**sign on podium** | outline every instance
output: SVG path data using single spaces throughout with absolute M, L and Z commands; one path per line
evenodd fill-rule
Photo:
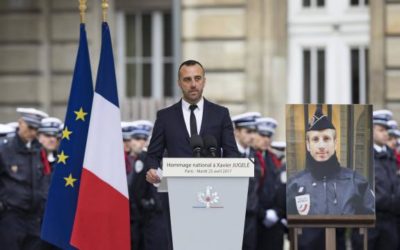
M 254 164 L 250 159 L 244 158 L 163 158 L 163 175 L 167 182 L 169 197 L 173 244 L 175 250 L 236 250 L 240 250 L 242 245 L 249 178 L 254 176 Z

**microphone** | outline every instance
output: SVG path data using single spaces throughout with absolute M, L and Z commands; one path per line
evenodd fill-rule
M 214 136 L 210 135 L 206 135 L 204 138 L 204 141 L 205 147 L 208 151 L 210 153 L 211 157 L 216 157 L 217 146 L 217 142 Z
M 192 135 L 190 139 L 190 144 L 192 148 L 193 152 L 193 156 L 196 157 L 201 157 L 201 151 L 203 147 L 203 142 L 202 138 L 198 135 Z

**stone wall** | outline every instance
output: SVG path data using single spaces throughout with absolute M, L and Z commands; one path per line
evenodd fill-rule
M 2 57 L 0 64 L 0 122 L 8 122 L 16 120 L 18 116 L 15 111 L 16 107 L 22 106 L 39 108 L 54 116 L 64 119 L 66 104 L 69 94 L 79 37 L 79 26 L 80 22 L 78 6 L 78 1 L 52 0 L 22 0 L 18 1 L 9 0 L 0 2 L 0 53 Z M 100 2 L 97 6 L 88 6 L 87 17 L 87 30 L 93 75 L 95 73 L 98 62 L 98 51 L 100 47 L 101 15 Z
M 380 0 L 378 1 L 371 1 L 371 43 L 370 72 L 371 83 L 370 90 L 370 103 L 374 104 L 375 109 L 386 107 L 393 111 L 396 119 L 400 120 L 400 13 L 400 0 Z

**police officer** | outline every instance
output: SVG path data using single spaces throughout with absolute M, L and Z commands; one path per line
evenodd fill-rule
M 327 116 L 323 114 L 319 106 L 316 110 L 312 120 L 307 127 L 306 138 L 306 158 L 305 169 L 290 178 L 288 182 L 287 194 L 288 214 L 303 215 L 354 215 L 373 214 L 375 209 L 373 193 L 368 183 L 365 178 L 349 168 L 341 167 L 336 155 L 336 129 Z M 299 249 L 308 249 L 313 248 L 317 249 L 324 248 L 325 244 L 324 229 L 305 228 L 299 238 Z M 337 233 L 337 247 L 340 249 L 344 248 L 344 232 L 341 228 Z
M 121 122 L 122 136 L 123 141 L 124 153 L 126 169 L 126 173 L 129 174 L 132 170 L 130 155 L 131 150 L 131 146 L 132 134 L 134 127 L 132 124 L 132 122 L 123 122 L 125 121 Z M 129 179 L 128 181 L 128 187 L 129 185 Z
M 310 123 L 306 133 L 306 144 L 307 148 L 306 161 L 306 168 L 291 178 L 288 183 L 288 210 L 291 214 L 310 215 L 336 215 L 370 214 L 374 212 L 374 200 L 372 191 L 366 179 L 350 168 L 341 167 L 336 155 L 336 129 L 327 116 L 323 115 L 320 108 L 317 109 L 314 115 L 314 120 Z
M 399 183 L 396 177 L 396 163 L 393 153 L 386 145 L 388 141 L 388 121 L 392 119 L 392 112 L 388 110 L 379 110 L 373 112 L 373 130 L 374 152 L 375 187 L 376 199 L 376 218 L 375 227 L 368 229 L 368 249 L 396 249 L 398 245 L 398 238 L 396 220 L 396 214 L 398 214 L 400 210 L 400 206 Z M 362 244 L 360 238 L 353 237 L 353 249 L 361 249 Z
M 146 146 L 153 127 L 153 123 L 146 120 L 132 121 L 132 128 L 129 159 L 131 164 L 132 170 L 128 175 L 128 187 L 131 199 L 132 215 L 132 235 L 136 235 L 134 244 L 141 250 L 160 250 L 167 249 L 167 230 L 160 200 L 158 196 L 156 188 L 151 184 L 146 181 L 146 173 L 148 169 L 144 165 L 144 160 L 146 156 Z
M 0 148 L 0 245 L 2 249 L 37 249 L 41 248 L 40 233 L 40 224 L 47 192 L 48 184 L 48 176 L 44 176 L 40 155 L 40 143 L 36 140 L 37 133 L 41 120 L 48 116 L 44 112 L 31 108 L 18 108 L 17 111 L 22 117 L 18 120 L 19 125 L 17 135 Z
M 254 145 L 256 152 L 255 162 L 260 165 L 261 171 L 261 177 L 259 181 L 259 187 L 258 191 L 259 195 L 259 204 L 257 249 L 263 250 L 270 249 L 282 249 L 283 247 L 284 227 L 281 222 L 281 219 L 285 217 L 285 210 L 284 193 L 278 192 L 278 190 L 283 190 L 280 188 L 280 172 L 281 164 L 275 155 L 271 151 L 271 142 L 277 126 L 277 122 L 275 119 L 268 117 L 256 118 L 257 132 L 255 135 Z
M 43 119 L 40 126 L 38 130 L 38 140 L 42 145 L 41 154 L 42 160 L 47 172 L 47 164 L 50 164 L 50 171 L 53 171 L 57 161 L 57 151 L 59 146 L 60 140 L 60 133 L 62 130 L 62 121 L 57 118 L 53 117 L 49 117 Z
M 134 175 L 132 166 L 134 158 L 131 155 L 132 133 L 135 128 L 131 122 L 121 122 L 123 141 L 124 150 L 125 162 L 127 177 L 128 190 L 129 194 L 130 206 L 130 213 L 131 235 L 131 249 L 140 249 L 140 221 L 138 209 L 136 202 L 134 202 L 134 194 L 132 189 L 133 181 L 133 177 Z
M 243 243 L 242 250 L 255 250 L 257 246 L 257 231 L 258 201 L 258 181 L 260 177 L 261 172 L 260 171 L 259 165 L 256 165 L 254 169 L 254 177 L 250 178 L 249 182 L 248 197 L 247 202 L 245 222 Z M 254 135 L 256 131 L 256 126 L 255 119 L 261 117 L 261 114 L 257 112 L 249 112 L 232 117 L 232 121 L 234 126 L 234 134 L 237 145 L 239 152 L 242 157 L 253 158 L 255 157 L 255 151 L 251 146 L 253 143 Z
M 388 137 L 389 135 L 388 141 L 386 145 L 391 149 L 394 155 L 396 162 L 397 169 L 397 173 L 399 176 L 400 164 L 400 157 L 399 146 L 400 130 L 399 130 L 397 122 L 394 120 L 390 120 L 388 123 Z
M 399 146 L 400 130 L 399 130 L 397 122 L 395 120 L 391 120 L 389 121 L 388 122 L 388 134 L 389 138 L 387 143 L 386 144 L 386 145 L 390 150 L 396 162 L 396 168 L 397 166 L 396 173 L 398 181 L 400 178 L 400 155 Z M 400 242 L 400 213 L 398 214 L 397 215 L 397 229 L 398 239 Z M 400 244 L 398 241 L 398 245 L 397 249 L 400 250 Z
M 283 165 L 286 161 L 285 156 L 286 146 L 286 142 L 282 141 L 272 141 L 271 145 L 271 149 L 273 153 L 277 156 L 278 159 Z

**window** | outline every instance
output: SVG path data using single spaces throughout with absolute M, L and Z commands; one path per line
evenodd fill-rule
M 311 0 L 303 0 L 303 7 L 311 7 Z
M 165 97 L 171 97 L 173 94 L 173 77 L 172 73 L 173 67 L 172 40 L 172 28 L 171 13 L 156 11 L 144 13 L 130 14 L 125 16 L 126 49 L 125 55 L 126 79 L 126 95 L 129 97 L 154 97 L 158 98 Z
M 303 95 L 304 103 L 324 103 L 325 99 L 325 49 L 321 48 L 310 48 L 303 50 L 303 91 L 304 91 Z
M 321 8 L 325 7 L 325 0 L 302 0 L 302 6 L 305 8 L 312 8 L 314 7 Z
M 368 93 L 367 94 L 369 78 L 368 77 L 368 48 L 360 46 L 362 47 L 354 47 L 350 49 L 350 56 L 351 74 L 350 79 L 351 77 L 351 89 L 352 103 L 357 104 L 363 104 L 367 103 L 367 99 Z
M 350 6 L 352 7 L 367 6 L 369 4 L 369 0 L 350 0 Z

